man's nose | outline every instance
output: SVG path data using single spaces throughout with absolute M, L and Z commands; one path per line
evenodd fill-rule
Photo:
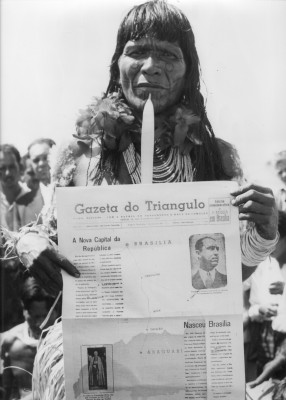
M 143 73 L 151 75 L 156 74 L 160 74 L 161 72 L 161 62 L 157 55 L 155 54 L 149 54 L 148 57 L 145 58 L 142 65 L 141 70 Z
M 5 176 L 10 176 L 11 175 L 11 171 L 10 168 L 7 167 L 4 172 Z
M 38 164 L 39 166 L 43 166 L 47 165 L 48 161 L 47 163 L 47 160 L 43 159 L 40 159 Z

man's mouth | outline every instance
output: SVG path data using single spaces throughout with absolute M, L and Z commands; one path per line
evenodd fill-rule
M 139 89 L 145 89 L 154 90 L 152 89 L 162 90 L 166 89 L 165 87 L 159 84 L 155 83 L 149 83 L 145 82 L 147 83 L 140 83 L 136 85 L 136 88 Z
M 12 183 L 13 182 L 13 178 L 5 178 L 4 182 L 5 180 L 5 183 Z
M 44 168 L 42 169 L 38 169 L 38 172 L 41 174 L 48 174 L 49 170 L 50 169 Z

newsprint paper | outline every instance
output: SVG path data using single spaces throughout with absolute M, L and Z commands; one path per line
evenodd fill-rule
M 199 182 L 195 183 L 150 184 L 57 189 L 59 249 L 80 271 L 81 277 L 76 279 L 64 273 L 63 321 L 66 399 L 102 400 L 193 399 L 213 399 L 242 400 L 244 396 L 244 378 L 242 312 L 241 264 L 238 217 L 237 209 L 231 205 L 230 192 L 237 187 L 234 182 Z M 212 269 L 210 274 L 203 267 L 207 264 Z

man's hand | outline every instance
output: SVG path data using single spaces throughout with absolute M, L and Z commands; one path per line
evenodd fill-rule
M 56 248 L 51 243 L 47 236 L 36 231 L 33 231 L 26 233 L 19 239 L 16 246 L 16 250 L 22 263 L 42 286 L 45 290 L 53 295 L 57 295 L 62 288 L 63 282 L 62 280 L 61 269 L 63 269 L 72 276 L 79 277 L 79 271 L 71 264 L 69 260 L 57 252 Z
M 256 379 L 257 380 L 252 381 L 247 383 L 247 386 L 250 388 L 254 388 L 260 384 L 260 381 Z
M 257 231 L 263 239 L 274 239 L 276 236 L 278 225 L 278 214 L 274 196 L 272 190 L 255 184 L 251 184 L 242 186 L 237 190 L 231 193 L 234 197 L 232 204 L 239 207 L 239 220 L 246 220 L 255 223 Z
M 260 305 L 259 310 L 260 315 L 265 319 L 263 320 L 269 320 L 273 317 L 277 315 L 278 304 L 272 303 L 268 304 Z

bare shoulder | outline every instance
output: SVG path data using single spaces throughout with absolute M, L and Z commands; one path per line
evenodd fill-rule
M 1 333 L 1 357 L 3 358 L 4 355 L 18 339 L 22 336 L 23 336 L 24 327 L 24 323 L 16 326 L 5 332 Z
M 71 185 L 73 183 L 75 175 L 78 173 L 78 167 L 84 159 L 88 163 L 89 156 L 92 152 L 91 146 L 87 143 L 83 141 L 74 138 L 58 145 L 51 156 L 51 169 L 52 179 L 56 186 L 60 186 L 62 187 Z

